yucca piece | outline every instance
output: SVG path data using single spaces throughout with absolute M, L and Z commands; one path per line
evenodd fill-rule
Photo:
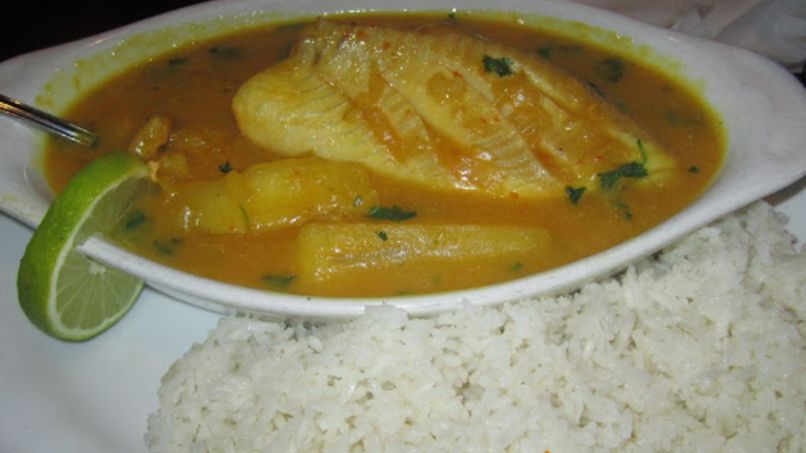
M 306 29 L 290 58 L 258 74 L 241 86 L 233 101 L 233 110 L 241 132 L 255 143 L 280 155 L 295 156 L 311 153 L 322 158 L 361 163 L 379 173 L 437 190 L 467 191 L 499 198 L 517 196 L 533 199 L 564 196 L 564 187 L 583 185 L 595 190 L 597 176 L 629 164 L 643 167 L 649 182 L 659 177 L 673 163 L 651 136 L 584 84 L 535 55 L 450 30 L 403 31 L 385 27 L 338 25 L 323 21 Z
M 550 254 L 552 240 L 548 232 L 536 228 L 509 226 L 445 225 L 377 223 L 336 224 L 310 223 L 301 229 L 298 240 L 299 281 L 314 282 L 320 287 L 337 286 L 343 282 L 355 282 L 364 279 L 376 280 L 386 269 L 394 279 L 396 269 L 403 267 L 426 269 L 435 266 L 447 266 L 456 265 L 455 270 L 481 263 L 507 262 L 512 263 L 538 253 Z
M 211 233 L 233 233 L 262 232 L 306 223 L 312 221 L 331 221 L 356 219 L 366 214 L 368 207 L 377 203 L 377 195 L 372 185 L 368 171 L 359 165 L 334 162 L 313 158 L 301 158 L 272 161 L 254 165 L 243 172 L 231 171 L 219 180 L 178 183 L 170 186 L 167 198 L 173 212 L 177 212 L 175 220 L 181 229 L 203 231 Z

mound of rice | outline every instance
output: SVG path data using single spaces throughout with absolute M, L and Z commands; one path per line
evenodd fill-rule
M 371 309 L 360 319 L 344 324 L 314 325 L 260 321 L 246 317 L 226 317 L 202 344 L 196 345 L 169 370 L 159 391 L 160 409 L 150 417 L 146 441 L 153 452 L 195 451 L 224 452 L 442 452 L 707 451 L 796 452 L 806 447 L 806 251 L 797 252 L 780 216 L 768 205 L 761 203 L 698 231 L 656 256 L 635 264 L 618 277 L 590 284 L 572 295 L 529 300 L 493 308 L 471 308 L 430 319 L 411 319 L 395 308 Z

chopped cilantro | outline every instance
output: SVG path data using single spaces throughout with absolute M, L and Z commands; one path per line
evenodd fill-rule
M 159 240 L 157 239 L 153 241 L 153 245 L 156 250 L 161 254 L 165 256 L 174 256 L 176 246 L 181 243 L 181 239 L 177 238 L 171 238 L 167 240 Z
M 667 122 L 675 126 L 695 126 L 701 124 L 702 120 L 699 118 L 690 116 L 673 111 L 666 112 L 665 118 Z
M 688 172 L 694 174 L 698 174 L 700 170 L 698 166 L 691 166 L 690 168 L 689 166 Z
M 639 150 L 641 157 L 641 162 L 642 164 L 646 164 L 648 159 L 648 157 L 642 141 L 639 137 L 637 140 L 636 138 L 636 144 Z
M 565 191 L 568 196 L 571 203 L 576 205 L 579 201 L 587 187 L 583 186 L 576 188 L 570 186 L 566 186 Z
M 388 240 L 388 236 L 386 232 L 384 231 L 379 231 L 375 234 L 383 241 L 384 241 Z
M 218 170 L 222 173 L 226 174 L 233 170 L 229 160 L 218 166 Z
M 632 220 L 633 214 L 631 208 L 625 202 L 619 201 L 614 204 L 615 208 L 619 211 L 622 217 L 626 220 Z
M 591 81 L 586 81 L 587 84 L 592 91 L 601 98 L 608 101 L 613 105 L 619 110 L 624 113 L 630 113 L 630 108 L 624 101 L 620 99 L 609 98 L 606 94 L 604 90 L 597 84 Z
M 133 210 L 128 216 L 124 225 L 125 229 L 130 231 L 138 227 L 145 222 L 146 218 L 145 214 L 139 210 Z
M 514 262 L 510 267 L 510 271 L 514 273 L 519 273 L 523 271 L 525 267 L 523 263 L 519 262 Z
M 542 58 L 547 59 L 551 59 L 555 56 L 560 56 L 560 54 L 570 54 L 578 52 L 583 49 L 579 46 L 574 45 L 552 44 L 547 44 L 542 46 L 537 49 L 537 54 Z
M 270 286 L 281 289 L 287 288 L 296 277 L 296 275 L 265 275 L 261 277 L 262 281 Z
M 618 58 L 607 58 L 600 61 L 595 65 L 594 71 L 598 77 L 608 82 L 615 83 L 621 80 L 625 72 L 624 62 Z
M 396 205 L 391 207 L 387 207 L 375 206 L 370 208 L 368 212 L 369 217 L 380 220 L 401 221 L 415 217 L 416 213 L 412 211 L 406 211 Z
M 449 21 L 453 22 L 457 20 L 457 15 L 455 10 L 453 10 L 447 14 L 449 15 L 447 16 Z
M 615 186 L 619 179 L 623 177 L 635 178 L 639 178 L 648 176 L 648 173 L 643 163 L 635 161 L 622 165 L 615 169 L 607 172 L 598 173 L 600 187 L 604 189 L 609 189 Z
M 483 63 L 485 71 L 489 72 L 493 72 L 500 77 L 508 76 L 513 74 L 512 65 L 513 65 L 513 61 L 505 57 L 495 58 L 485 55 L 483 58 Z

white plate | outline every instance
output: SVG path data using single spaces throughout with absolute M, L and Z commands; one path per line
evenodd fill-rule
M 503 0 L 496 8 L 521 11 L 510 18 L 568 33 L 581 31 L 573 21 L 582 21 L 610 32 L 582 29 L 600 44 L 620 54 L 630 48 L 651 61 L 673 68 L 697 85 L 721 116 L 728 135 L 728 156 L 720 177 L 705 195 L 677 216 L 633 240 L 561 268 L 501 284 L 481 288 L 430 295 L 364 299 L 306 297 L 268 292 L 225 284 L 167 268 L 127 252 L 101 239 L 91 239 L 82 250 L 99 260 L 143 277 L 150 286 L 196 305 L 223 311 L 237 310 L 321 318 L 341 318 L 359 315 L 367 304 L 391 303 L 415 314 L 432 314 L 467 304 L 488 305 L 541 293 L 560 291 L 615 270 L 629 262 L 653 252 L 699 226 L 799 179 L 806 171 L 806 153 L 799 152 L 806 139 L 806 94 L 798 82 L 782 68 L 749 52 L 676 34 L 615 15 L 572 3 L 541 1 Z M 438 10 L 446 11 L 460 3 L 463 9 L 484 9 L 484 0 L 402 0 L 391 4 L 374 0 L 342 0 L 334 1 L 301 0 L 295 1 L 232 2 L 210 3 L 146 21 L 94 38 L 23 57 L 0 66 L 0 91 L 30 101 L 43 92 L 50 108 L 57 111 L 79 92 L 97 82 L 97 77 L 85 74 L 108 73 L 173 44 L 222 31 L 244 23 L 258 23 L 267 19 L 313 11 L 335 12 L 375 7 Z M 0 173 L 0 208 L 26 223 L 35 226 L 46 209 L 49 195 L 30 160 L 38 136 L 23 126 L 6 121 L 0 124 L 0 138 L 4 145 L 0 153 L 4 164 Z M 129 45 L 115 47 L 119 40 L 129 40 Z M 169 25 L 173 27 L 169 34 L 159 30 Z
M 18 307 L 15 282 L 18 263 L 31 233 L 30 229 L 6 216 L 0 217 L 0 367 L 0 452 L 49 452 L 72 453 L 146 452 L 142 437 L 145 432 L 147 415 L 156 409 L 159 380 L 170 364 L 215 326 L 218 315 L 176 301 L 152 290 L 146 290 L 131 312 L 116 326 L 91 342 L 80 344 L 66 344 L 43 335 L 28 322 Z M 0 66 L 0 90 L 31 101 L 36 91 L 28 85 L 44 82 L 45 77 L 38 70 L 51 65 L 41 59 L 59 60 L 60 51 L 49 51 Z M 801 238 L 806 238 L 806 194 L 802 181 L 771 197 L 780 203 L 780 209 L 791 217 L 790 229 Z M 35 137 L 28 129 L 3 121 L 0 126 L 3 159 L 8 159 L 11 151 L 24 156 Z M 21 166 L 4 161 L 0 168 L 3 194 L 15 185 L 37 188 L 36 179 L 26 179 Z M 43 210 L 4 199 L 3 206 L 24 222 L 35 224 Z M 738 97 L 750 96 L 760 102 L 759 108 L 769 114 L 775 103 L 758 94 L 745 94 L 740 90 L 733 93 Z M 747 119 L 747 128 L 766 133 L 766 122 L 752 123 Z M 94 46 L 92 39 L 78 45 L 82 49 Z M 34 74 L 24 80 L 17 80 L 15 74 Z M 670 46 L 679 38 L 669 34 Z M 41 193 L 25 191 L 30 196 L 39 197 Z M 780 165 L 786 166 L 788 161 L 782 156 Z M 766 144 L 757 150 L 769 149 Z M 617 20 L 605 14 L 607 20 Z M 684 47 L 692 44 L 684 40 Z

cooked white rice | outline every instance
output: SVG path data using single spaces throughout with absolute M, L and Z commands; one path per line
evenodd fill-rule
M 699 231 L 655 257 L 641 261 L 616 278 L 589 285 L 573 295 L 530 300 L 494 308 L 471 308 L 430 319 L 411 319 L 394 308 L 373 309 L 353 323 L 316 326 L 259 321 L 245 317 L 226 317 L 203 343 L 195 346 L 167 372 L 159 393 L 160 409 L 150 417 L 146 442 L 154 452 L 305 452 L 445 452 L 703 451 L 794 452 L 806 449 L 806 251 L 798 252 L 779 215 L 762 203 Z

